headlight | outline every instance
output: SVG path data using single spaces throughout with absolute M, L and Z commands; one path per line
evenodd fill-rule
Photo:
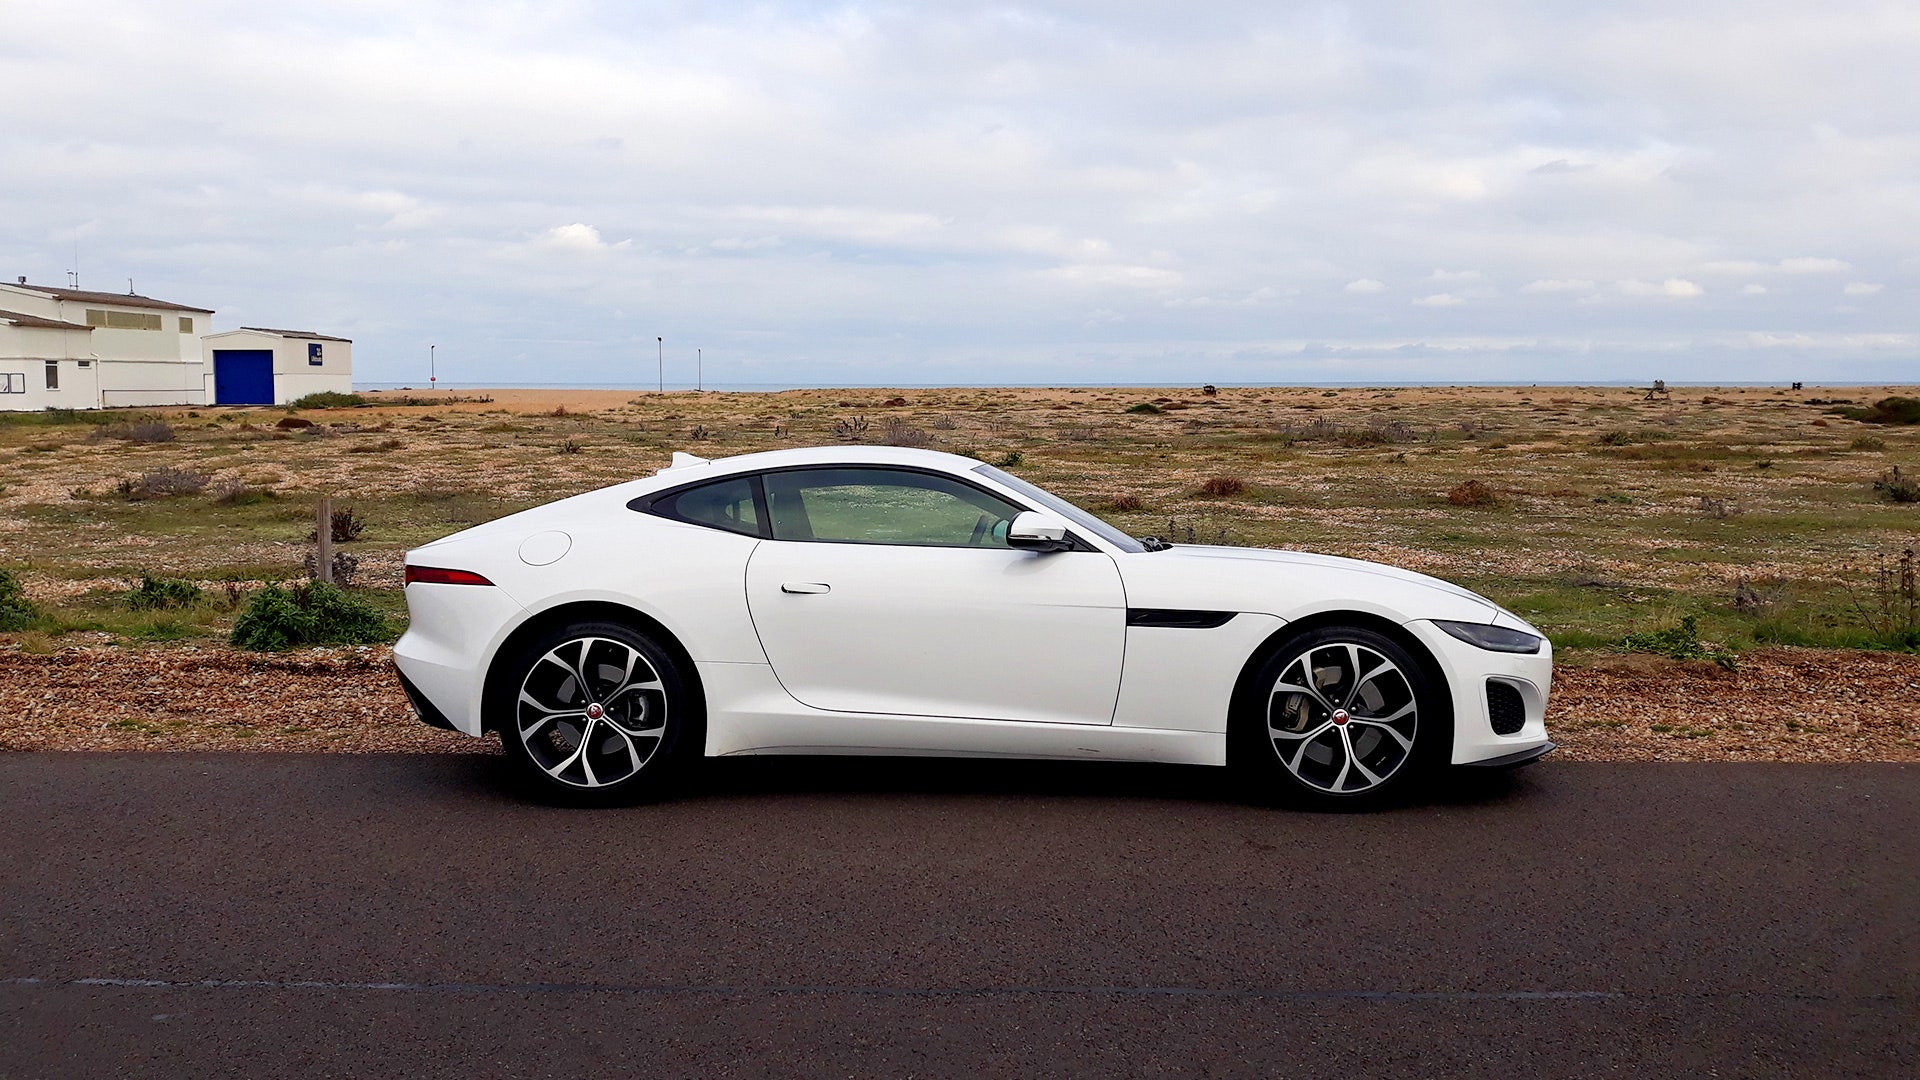
M 1489 651 L 1529 654 L 1538 653 L 1545 639 L 1536 635 L 1495 625 L 1474 623 L 1434 620 L 1434 624 L 1454 638 Z

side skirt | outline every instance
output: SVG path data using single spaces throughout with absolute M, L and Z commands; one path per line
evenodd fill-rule
M 1131 761 L 1213 765 L 1225 765 L 1224 733 L 1114 726 L 836 712 L 808 708 L 788 695 L 765 664 L 702 664 L 698 666 L 708 697 L 706 756 L 793 754 L 853 754 Z

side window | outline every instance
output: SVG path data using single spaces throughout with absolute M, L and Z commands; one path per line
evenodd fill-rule
M 680 491 L 652 503 L 651 510 L 656 514 L 690 523 L 715 527 L 749 535 L 763 535 L 755 501 L 752 480 L 748 477 L 736 477 Z
M 947 477 L 889 469 L 840 468 L 764 473 L 763 478 L 773 539 L 906 545 L 1005 548 L 1007 526 L 1020 508 L 986 492 Z

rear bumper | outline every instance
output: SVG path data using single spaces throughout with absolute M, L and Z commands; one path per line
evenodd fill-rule
M 1553 674 L 1551 643 L 1544 643 L 1538 654 L 1514 654 L 1485 650 L 1456 639 L 1426 620 L 1406 624 L 1406 629 L 1417 636 L 1439 662 L 1450 688 L 1454 715 L 1453 764 L 1496 764 L 1531 754 L 1535 759 L 1554 748 L 1543 722 Z M 1519 730 L 1509 735 L 1496 734 L 1491 720 L 1486 687 L 1490 679 L 1509 685 L 1518 691 L 1525 708 L 1525 720 Z
M 518 622 L 525 609 L 498 587 L 414 582 L 406 588 L 410 618 L 409 629 L 394 646 L 394 658 L 404 687 L 424 721 L 435 724 L 424 705 L 431 708 L 446 728 L 475 736 L 482 734 L 481 701 L 487 667 L 500 639 Z

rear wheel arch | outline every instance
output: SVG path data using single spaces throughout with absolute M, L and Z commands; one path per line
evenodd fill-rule
M 490 660 L 482 697 L 482 733 L 499 729 L 494 703 L 501 698 L 502 681 L 510 677 L 510 663 L 530 641 L 558 628 L 581 623 L 608 622 L 622 624 L 648 637 L 671 655 L 681 671 L 692 702 L 684 745 L 700 748 L 695 753 L 704 753 L 706 700 L 698 670 L 687 648 L 663 623 L 634 608 L 606 601 L 584 601 L 560 605 L 534 615 L 516 628 L 502 641 Z
M 1440 722 L 1447 734 L 1446 744 L 1451 747 L 1454 718 L 1452 707 L 1452 686 L 1430 649 L 1402 625 L 1382 616 L 1356 610 L 1331 610 L 1317 613 L 1283 625 L 1270 634 L 1247 658 L 1237 679 L 1230 701 L 1228 751 L 1231 765 L 1236 742 L 1233 736 L 1240 720 L 1256 711 L 1263 712 L 1258 677 L 1268 660 L 1294 640 L 1320 629 L 1331 627 L 1354 627 L 1378 633 L 1404 648 L 1419 664 L 1435 689 Z

